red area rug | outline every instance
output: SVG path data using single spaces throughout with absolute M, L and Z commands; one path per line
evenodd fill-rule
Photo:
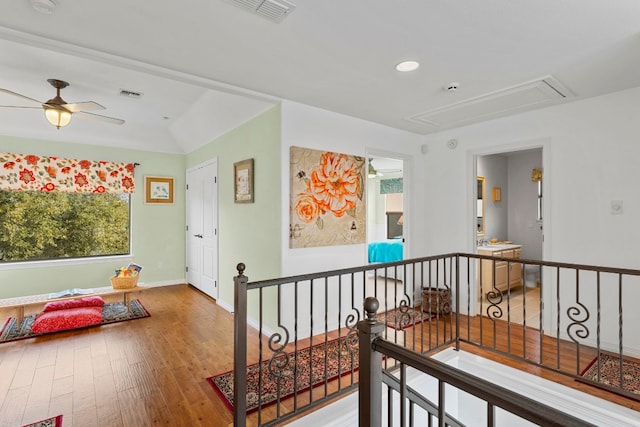
M 58 415 L 58 416 L 50 418 L 23 426 L 24 427 L 61 427 L 62 425 L 62 415 Z
M 393 329 L 400 330 L 408 328 L 429 320 L 434 316 L 420 311 L 410 307 L 403 308 L 405 309 L 398 308 L 389 311 L 385 313 L 381 313 L 376 315 L 378 321 L 386 324 L 386 326 Z
M 108 303 L 103 306 L 102 323 L 92 326 L 97 326 L 105 324 L 125 321 L 151 316 L 137 299 L 131 299 L 130 304 L 131 310 L 129 311 L 123 302 Z M 24 315 L 22 323 L 18 325 L 15 317 L 10 317 L 6 322 L 0 333 L 0 343 L 8 342 L 17 340 L 39 336 L 45 334 L 38 334 L 31 331 L 31 327 L 37 314 Z
M 279 355 L 272 363 L 273 374 L 269 368 L 269 362 L 265 361 L 247 366 L 247 413 L 275 402 L 278 398 L 282 399 L 292 396 L 295 392 L 300 393 L 325 382 L 325 368 L 327 379 L 332 380 L 357 370 L 358 366 L 358 350 L 348 346 L 343 338 L 314 345 L 298 351 Z M 234 375 L 232 371 L 206 378 L 229 409 L 233 412 L 233 387 Z M 297 382 L 297 390 L 293 387 Z M 278 370 L 277 365 L 283 366 Z
M 616 388 L 620 388 L 620 360 L 618 356 L 605 353 L 600 353 L 600 363 L 596 357 L 580 375 L 583 378 Z M 629 396 L 640 401 L 640 362 L 623 358 L 622 363 L 622 390 L 638 397 Z M 596 386 L 597 388 L 597 384 L 587 383 Z

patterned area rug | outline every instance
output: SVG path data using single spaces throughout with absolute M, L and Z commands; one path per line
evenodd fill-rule
M 62 415 L 58 415 L 58 416 L 37 422 L 26 425 L 22 427 L 61 427 L 62 425 Z
M 291 396 L 296 392 L 300 393 L 325 382 L 325 369 L 330 380 L 357 370 L 358 366 L 358 348 L 352 349 L 342 339 L 319 344 L 294 352 L 280 355 L 272 364 L 273 374 L 269 368 L 269 362 L 265 361 L 248 366 L 247 371 L 247 413 L 256 410 L 260 404 L 263 407 L 281 399 Z M 234 375 L 232 371 L 207 378 L 208 381 L 229 409 L 233 412 L 233 387 Z M 297 387 L 294 391 L 294 385 L 297 381 Z M 277 365 L 283 367 L 278 370 Z M 310 382 L 310 368 L 312 373 Z M 325 366 L 325 353 L 327 357 Z
M 387 327 L 398 330 L 406 329 L 431 319 L 433 316 L 410 307 L 406 307 L 406 313 L 400 307 L 385 313 L 381 313 L 376 315 L 378 321 L 386 324 Z
M 612 355 L 605 353 L 601 353 L 599 366 L 596 357 L 587 367 L 581 375 L 581 377 L 610 386 L 620 388 L 620 360 L 617 355 Z M 632 360 L 623 359 L 622 364 L 622 389 L 637 396 L 636 400 L 640 400 L 640 362 Z M 598 380 L 598 366 L 600 375 Z
M 103 306 L 103 319 L 101 324 L 106 324 L 136 319 L 151 316 L 142 305 L 139 300 L 135 299 L 130 301 L 131 311 L 129 311 L 123 302 L 107 303 Z M 24 315 L 22 323 L 18 327 L 16 317 L 10 317 L 5 324 L 3 328 L 0 332 L 0 343 L 12 341 L 38 336 L 44 334 L 38 334 L 31 331 L 31 327 L 37 314 Z

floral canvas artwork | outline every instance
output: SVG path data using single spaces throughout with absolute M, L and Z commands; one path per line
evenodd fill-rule
M 290 152 L 291 182 L 290 213 L 290 248 L 345 245 L 366 243 L 366 209 L 364 195 L 366 158 L 356 156 L 291 146 Z

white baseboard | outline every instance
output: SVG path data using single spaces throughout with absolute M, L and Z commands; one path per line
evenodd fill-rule
M 233 306 L 223 301 L 216 301 L 217 305 L 230 313 L 235 315 Z M 255 319 L 248 317 L 247 322 L 248 326 L 252 327 L 258 331 L 259 326 L 259 322 Z M 274 332 L 270 328 L 266 328 L 263 326 L 262 330 L 264 336 L 270 337 Z
M 221 300 L 216 300 L 216 304 L 222 308 L 230 313 L 234 314 L 234 307 L 231 305 Z
M 182 278 L 183 279 L 178 279 L 166 281 L 152 282 L 140 282 L 139 285 L 149 287 L 160 287 L 165 286 L 178 285 L 187 284 L 186 279 Z

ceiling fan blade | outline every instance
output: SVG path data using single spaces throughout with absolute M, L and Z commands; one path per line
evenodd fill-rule
M 0 88 L 0 92 L 6 93 L 17 97 L 25 99 L 38 104 L 41 106 L 42 104 L 42 102 L 37 100 L 18 93 L 11 91 L 6 89 Z
M 125 121 L 121 119 L 100 115 L 90 113 L 81 111 L 73 114 L 74 118 L 76 116 L 84 118 L 92 119 L 112 124 L 121 125 L 125 123 Z
M 96 110 L 105 109 L 105 107 L 95 102 L 91 101 L 86 101 L 88 102 L 72 103 L 62 104 L 61 106 L 69 111 L 73 113 L 87 111 L 92 111 Z
M 42 107 L 28 106 L 9 105 L 0 105 L 0 108 L 16 108 L 29 109 L 33 109 L 42 110 Z

